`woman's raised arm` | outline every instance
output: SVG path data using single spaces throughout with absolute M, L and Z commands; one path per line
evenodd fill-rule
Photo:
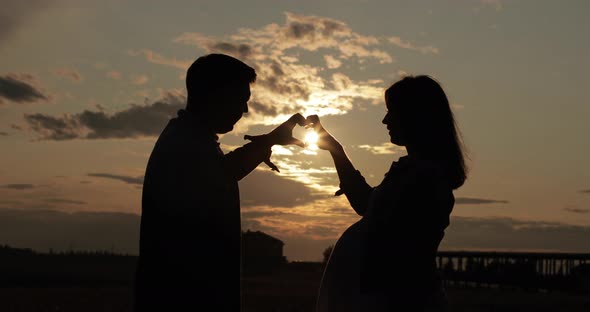
M 319 138 L 317 144 L 320 149 L 329 151 L 333 159 L 340 181 L 340 189 L 335 195 L 345 194 L 351 205 L 358 214 L 362 216 L 367 209 L 370 194 L 373 188 L 367 184 L 364 178 L 361 174 L 354 166 L 346 154 L 342 145 L 328 132 L 324 129 L 317 115 L 312 115 L 307 117 L 307 124 L 317 132 Z

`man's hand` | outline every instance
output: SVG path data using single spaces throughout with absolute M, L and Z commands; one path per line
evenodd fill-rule
M 269 133 L 264 135 L 255 136 L 245 135 L 244 139 L 255 141 L 261 140 L 271 146 L 274 145 L 296 145 L 301 147 L 305 147 L 305 144 L 300 140 L 293 137 L 292 132 L 296 125 L 305 126 L 306 124 L 306 120 L 301 114 L 297 113 L 290 117 L 287 121 L 280 125 Z
M 305 147 L 305 144 L 300 140 L 293 137 L 292 132 L 296 125 L 305 126 L 306 124 L 306 120 L 301 114 L 297 113 L 290 117 L 287 121 L 280 125 L 268 134 L 260 135 L 256 136 L 246 135 L 245 134 L 244 139 L 252 141 L 252 142 L 259 141 L 272 147 L 274 145 L 296 145 L 301 147 Z M 263 162 L 266 164 L 274 171 L 280 172 L 278 168 L 275 164 L 270 161 L 270 157 Z

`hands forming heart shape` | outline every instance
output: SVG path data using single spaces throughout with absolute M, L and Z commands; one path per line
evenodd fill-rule
M 271 146 L 274 145 L 296 145 L 303 148 L 307 145 L 301 140 L 293 137 L 292 131 L 296 125 L 310 129 L 313 129 L 318 135 L 318 140 L 317 144 L 320 149 L 331 150 L 339 146 L 339 143 L 323 128 L 317 115 L 311 115 L 306 118 L 298 112 L 289 118 L 289 119 L 267 134 L 255 136 L 245 135 L 244 139 L 252 141 L 262 141 Z M 280 172 L 278 168 L 268 159 L 264 161 L 273 171 Z

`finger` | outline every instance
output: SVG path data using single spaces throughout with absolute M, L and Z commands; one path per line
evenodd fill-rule
M 306 119 L 308 126 L 318 133 L 320 133 L 324 131 L 324 129 L 317 115 L 311 115 L 306 118 Z
M 269 160 L 271 159 L 268 159 L 263 162 L 268 165 L 270 167 L 272 171 L 275 171 L 280 172 L 280 171 L 276 165 Z
M 306 123 L 309 124 L 319 124 L 320 122 L 318 115 L 311 115 L 306 118 Z
M 306 124 L 306 120 L 304 116 L 299 113 L 297 113 L 295 114 L 289 118 L 289 122 L 293 123 L 293 128 L 297 123 L 299 126 L 303 126 Z

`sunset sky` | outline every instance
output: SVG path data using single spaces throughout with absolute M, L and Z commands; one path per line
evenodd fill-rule
M 405 149 L 390 144 L 387 131 L 381 121 L 385 113 L 383 90 L 406 74 L 429 74 L 439 81 L 450 99 L 468 154 L 469 177 L 464 186 L 455 192 L 456 204 L 441 249 L 530 250 L 590 252 L 590 126 L 589 120 L 590 50 L 589 1 L 494 0 L 416 1 L 317 1 L 179 1 L 0 0 L 0 244 L 39 249 L 107 249 L 137 254 L 142 178 L 153 143 L 169 119 L 185 106 L 185 71 L 196 58 L 213 51 L 233 55 L 256 69 L 258 76 L 247 113 L 232 132 L 219 139 L 225 152 L 244 144 L 243 134 L 263 134 L 295 113 L 320 115 L 324 125 L 344 146 L 350 158 L 371 185 L 377 186 L 393 160 L 405 155 Z M 288 260 L 320 260 L 324 249 L 358 218 L 344 197 L 333 197 L 339 183 L 329 153 L 296 147 L 275 147 L 272 159 L 282 171 L 278 175 L 263 164 L 241 183 L 242 229 L 261 230 L 284 241 Z M 297 129 L 295 135 L 304 138 L 306 129 Z

